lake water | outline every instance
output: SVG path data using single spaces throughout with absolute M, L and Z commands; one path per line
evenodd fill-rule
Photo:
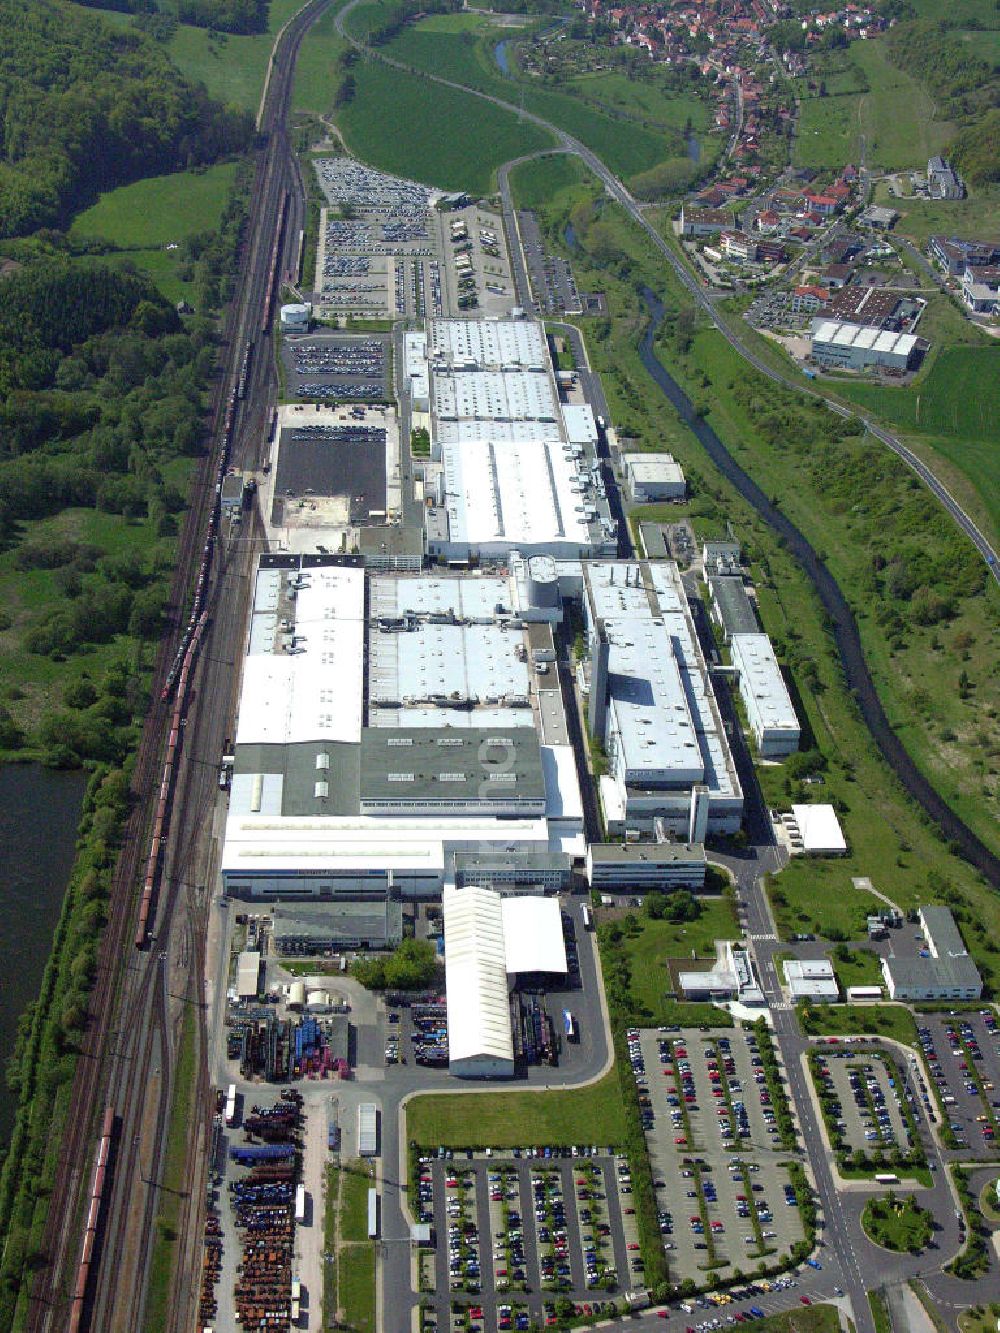
M 509 38 L 496 44 L 494 48 L 494 54 L 497 64 L 501 71 L 506 76 L 510 76 L 510 71 L 507 51 L 509 44 Z
M 0 1053 L 4 1065 L 12 1052 L 20 1013 L 37 996 L 75 853 L 75 840 L 87 778 L 83 772 L 56 772 L 36 765 L 0 765 L 0 901 L 3 925 L 0 934 L 3 983 L 0 989 Z M 8 1142 L 16 1103 L 4 1080 L 0 1078 L 0 1143 Z
M 696 164 L 700 161 L 701 154 L 700 143 L 696 135 L 691 132 L 686 141 L 687 152 L 690 160 Z

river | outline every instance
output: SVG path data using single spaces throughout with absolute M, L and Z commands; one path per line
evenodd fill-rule
M 1000 887 L 1000 861 L 951 809 L 919 769 L 891 727 L 880 702 L 864 656 L 856 621 L 834 578 L 797 527 L 772 502 L 744 470 L 735 461 L 709 424 L 695 413 L 689 399 L 657 357 L 653 343 L 664 313 L 663 305 L 649 288 L 642 288 L 642 298 L 652 318 L 640 346 L 640 357 L 655 382 L 696 436 L 716 467 L 764 520 L 783 539 L 813 584 L 829 617 L 848 688 L 854 694 L 867 727 L 879 751 L 909 794 L 931 816 L 946 838 L 954 842 L 966 859 L 983 872 L 995 887 Z
M 0 1049 L 5 1063 L 13 1049 L 19 1016 L 38 993 L 75 852 L 75 840 L 87 778 L 82 772 L 56 772 L 37 765 L 0 765 L 0 849 L 3 863 L 2 900 L 4 926 L 1 932 L 4 980 L 0 995 Z M 0 1082 L 0 1143 L 8 1142 L 16 1103 L 4 1080 Z

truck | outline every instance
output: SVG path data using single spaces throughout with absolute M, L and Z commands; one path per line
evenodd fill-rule
M 874 1178 L 875 1182 L 881 1185 L 894 1185 L 899 1183 L 899 1177 L 893 1173 L 877 1173 Z
M 358 1112 L 358 1152 L 360 1157 L 372 1157 L 378 1154 L 378 1111 L 375 1102 L 364 1102 L 359 1105 Z
M 300 1224 L 304 1223 L 306 1214 L 306 1193 L 304 1184 L 300 1183 L 296 1186 L 295 1201 L 295 1219 L 296 1223 Z
M 379 1229 L 378 1220 L 378 1195 L 376 1189 L 373 1187 L 368 1190 L 368 1235 L 369 1239 L 373 1239 L 377 1238 Z
M 290 1316 L 290 1321 L 294 1324 L 298 1321 L 301 1309 L 301 1282 L 299 1278 L 293 1277 L 291 1281 L 290 1299 L 291 1303 Z
M 577 1022 L 572 1012 L 568 1009 L 563 1009 L 563 1016 L 564 1034 L 568 1042 L 576 1042 L 579 1037 Z
M 585 930 L 591 930 L 593 922 L 591 909 L 589 905 L 585 904 L 582 907 L 582 921 Z
M 236 1087 L 234 1083 L 228 1086 L 225 1103 L 224 1120 L 226 1126 L 230 1128 L 234 1127 L 237 1123 L 236 1102 Z

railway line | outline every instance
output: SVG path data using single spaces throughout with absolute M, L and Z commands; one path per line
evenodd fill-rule
M 48 1262 L 35 1274 L 26 1326 L 33 1331 L 133 1330 L 142 1326 L 175 1080 L 176 1051 L 183 1005 L 194 1004 L 203 1030 L 203 941 L 208 902 L 207 825 L 214 807 L 216 768 L 235 686 L 233 669 L 252 562 L 252 544 L 243 539 L 227 551 L 220 530 L 218 492 L 229 463 L 253 466 L 276 386 L 269 328 L 282 282 L 293 276 L 305 200 L 284 127 L 300 39 L 329 1 L 311 0 L 281 30 L 260 122 L 266 143 L 260 148 L 236 296 L 231 307 L 211 417 L 212 447 L 198 470 L 180 543 L 170 602 L 175 627 L 163 642 L 154 671 L 152 699 L 136 756 L 131 811 L 114 880 L 92 1003 L 92 1018 L 74 1080 L 68 1126 L 50 1199 L 44 1246 Z M 95 1216 L 90 1165 L 109 1113 L 118 1137 Z M 202 1031 L 198 1032 L 196 1107 L 207 1103 L 207 1071 Z M 186 1233 L 201 1209 L 200 1189 L 194 1188 L 181 1201 Z M 183 1300 L 168 1302 L 170 1327 L 190 1327 Z M 177 1282 L 179 1293 L 196 1284 Z

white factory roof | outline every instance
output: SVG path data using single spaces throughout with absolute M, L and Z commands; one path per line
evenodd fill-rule
M 829 804 L 803 804 L 792 806 L 792 813 L 801 834 L 804 853 L 844 853 L 848 849 L 834 807 Z
M 443 895 L 449 1057 L 451 1062 L 485 1056 L 511 1062 L 513 1055 L 501 896 L 489 890 L 471 887 L 462 889 L 445 888 Z
M 593 410 L 589 404 L 564 404 L 561 409 L 567 437 L 571 442 L 595 446 L 598 440 L 598 431 Z
M 846 322 L 818 319 L 812 323 L 812 342 L 841 347 L 852 347 L 882 353 L 891 353 L 902 356 L 910 356 L 918 341 L 917 335 L 892 332 Z
M 536 371 L 506 371 L 472 370 L 456 372 L 435 370 L 432 379 L 431 407 L 438 419 L 526 420 L 554 423 L 559 421 L 559 409 L 554 388 L 548 374 Z
M 283 630 L 277 621 L 277 590 L 290 571 L 261 570 L 256 589 L 248 651 L 244 664 L 236 744 L 288 744 L 314 740 L 359 741 L 362 718 L 362 666 L 364 654 L 364 572 L 361 568 L 323 567 L 308 570 L 296 594 L 293 651 L 283 651 L 281 645 L 292 632 Z
M 445 502 L 449 517 L 450 541 L 484 547 L 494 542 L 510 543 L 524 549 L 563 543 L 574 550 L 591 546 L 589 519 L 597 516 L 596 508 L 586 495 L 574 460 L 559 442 L 496 443 L 488 438 L 443 448 Z
M 373 618 L 403 616 L 407 611 L 419 616 L 454 616 L 455 621 L 420 619 L 416 628 L 400 633 L 371 633 L 369 640 L 369 722 L 379 726 L 533 726 L 528 700 L 530 679 L 529 664 L 518 659 L 515 650 L 523 641 L 522 631 L 502 627 L 496 620 L 496 606 L 512 611 L 510 583 L 502 577 L 383 576 L 372 577 L 369 585 L 370 613 Z M 454 696 L 456 703 L 477 699 L 476 708 L 441 708 L 427 702 L 431 695 Z
M 643 565 L 650 586 L 639 586 L 639 564 L 590 561 L 585 564 L 594 616 L 604 619 L 610 640 L 609 699 L 622 735 L 629 783 L 640 786 L 646 781 L 670 784 L 704 781 L 713 795 L 726 797 L 740 794 L 722 730 L 722 725 L 676 566 L 669 561 Z M 556 562 L 562 578 L 571 574 L 572 562 Z
M 682 468 L 670 454 L 640 453 L 630 453 L 622 455 L 622 461 L 636 481 L 683 484 L 685 479 Z
M 743 687 L 751 694 L 761 723 L 766 729 L 799 731 L 799 723 L 769 637 L 764 633 L 732 634 L 730 647 L 734 665 L 740 669 Z
M 527 420 L 500 421 L 492 420 L 488 428 L 489 437 L 494 443 L 513 442 L 527 442 L 534 443 L 543 438 L 554 441 L 559 439 L 559 430 L 553 425 L 540 425 L 537 421 Z M 436 443 L 442 446 L 483 439 L 484 429 L 482 422 L 470 419 L 440 420 L 435 422 L 434 437 Z
M 419 817 L 375 816 L 288 817 L 229 814 L 221 869 L 230 875 L 242 873 L 261 875 L 276 871 L 386 871 L 441 874 L 447 850 L 506 850 L 512 843 L 527 851 L 549 850 L 548 831 L 545 819 L 497 819 L 480 816 L 448 820 L 446 826 L 438 816 Z
M 546 818 L 551 819 L 582 821 L 584 812 L 576 765 L 575 754 L 571 745 L 541 745 L 540 752 L 546 795 Z
M 534 895 L 518 897 L 503 897 L 501 903 L 506 970 L 509 975 L 539 972 L 566 974 L 567 964 L 559 898 Z
M 491 369 L 548 369 L 549 359 L 541 325 L 534 321 L 441 319 L 429 322 L 429 352 L 435 366 L 445 367 Z

